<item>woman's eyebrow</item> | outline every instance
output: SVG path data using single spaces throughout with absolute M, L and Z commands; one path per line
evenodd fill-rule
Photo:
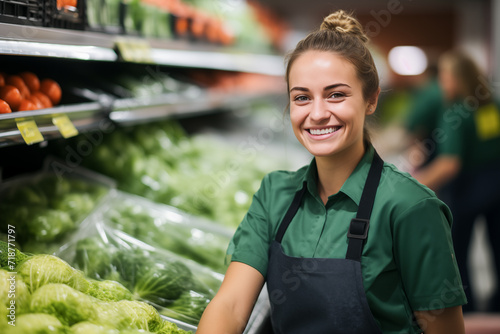
M 348 84 L 342 83 L 335 83 L 337 84 L 333 84 L 325 87 L 324 89 L 325 91 L 327 90 L 334 89 L 338 87 L 342 87 L 343 86 L 351 88 L 350 87 Z
M 347 84 L 343 83 L 337 83 L 324 87 L 324 89 L 322 90 L 326 91 L 332 89 L 333 89 L 344 86 L 345 87 L 351 87 Z M 298 87 L 293 87 L 290 89 L 290 93 L 291 92 L 295 90 L 304 92 L 308 92 L 309 90 L 308 88 L 302 87 L 296 86 Z
M 306 92 L 310 91 L 309 90 L 309 89 L 302 87 L 294 87 L 290 89 L 290 93 L 291 92 L 295 90 Z

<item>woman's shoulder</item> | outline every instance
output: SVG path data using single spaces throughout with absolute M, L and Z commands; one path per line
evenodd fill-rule
M 383 189 L 387 199 L 395 200 L 397 202 L 406 202 L 410 204 L 426 199 L 437 199 L 435 192 L 419 182 L 408 173 L 400 170 L 393 164 L 385 162 L 383 172 L 381 177 L 380 186 Z
M 269 173 L 265 176 L 262 182 L 262 187 L 265 187 L 274 192 L 279 192 L 288 191 L 295 192 L 300 187 L 307 176 L 309 165 L 306 165 L 297 170 L 293 171 L 287 170 L 276 170 Z

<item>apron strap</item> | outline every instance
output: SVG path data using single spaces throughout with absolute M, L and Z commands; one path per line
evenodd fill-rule
M 346 258 L 360 262 L 364 243 L 367 237 L 369 225 L 369 221 L 373 206 L 384 163 L 375 150 L 372 163 L 367 177 L 358 208 L 357 215 L 351 221 L 347 236 L 349 240 Z
M 277 233 L 275 237 L 275 241 L 281 243 L 283 237 L 291 221 L 295 215 L 298 210 L 300 206 L 303 195 L 307 188 L 307 181 L 304 181 L 302 189 L 297 192 L 296 193 L 291 204 L 280 225 Z

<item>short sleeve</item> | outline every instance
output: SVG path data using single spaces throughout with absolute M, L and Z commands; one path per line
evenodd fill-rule
M 464 127 L 464 117 L 469 116 L 466 110 L 458 106 L 446 110 L 439 125 L 439 129 L 441 129 L 442 134 L 437 141 L 439 154 L 448 155 L 454 155 L 463 156 L 463 150 L 465 137 L 462 132 Z
M 395 260 L 398 265 L 406 294 L 413 311 L 441 309 L 466 304 L 466 299 L 454 254 L 451 233 L 451 214 L 448 208 L 437 198 L 427 198 L 421 200 L 408 209 L 399 217 L 394 226 L 394 252 Z
M 268 220 L 268 215 L 264 203 L 267 203 L 266 199 L 268 190 L 268 183 L 269 176 L 266 176 L 262 182 L 259 190 L 254 194 L 251 206 L 233 236 L 228 248 L 226 262 L 231 261 L 242 262 L 256 269 L 265 277 L 267 273 L 268 259 L 268 255 L 270 243 L 270 232 Z

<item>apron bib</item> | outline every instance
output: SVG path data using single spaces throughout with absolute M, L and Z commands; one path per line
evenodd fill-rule
M 276 236 L 270 248 L 267 281 L 267 285 L 271 306 L 271 320 L 273 328 L 275 334 L 320 334 L 324 333 L 339 334 L 378 334 L 382 333 L 371 312 L 367 301 L 362 281 L 361 264 L 361 255 L 365 240 L 367 236 L 370 216 L 383 165 L 383 162 L 375 151 L 372 164 L 363 191 L 356 218 L 352 219 L 347 235 L 349 239 L 348 248 L 345 259 L 312 258 L 292 257 L 284 254 L 281 245 L 283 236 L 301 204 L 302 197 L 308 187 L 305 181 L 302 189 L 296 193 L 291 205 L 281 223 Z

